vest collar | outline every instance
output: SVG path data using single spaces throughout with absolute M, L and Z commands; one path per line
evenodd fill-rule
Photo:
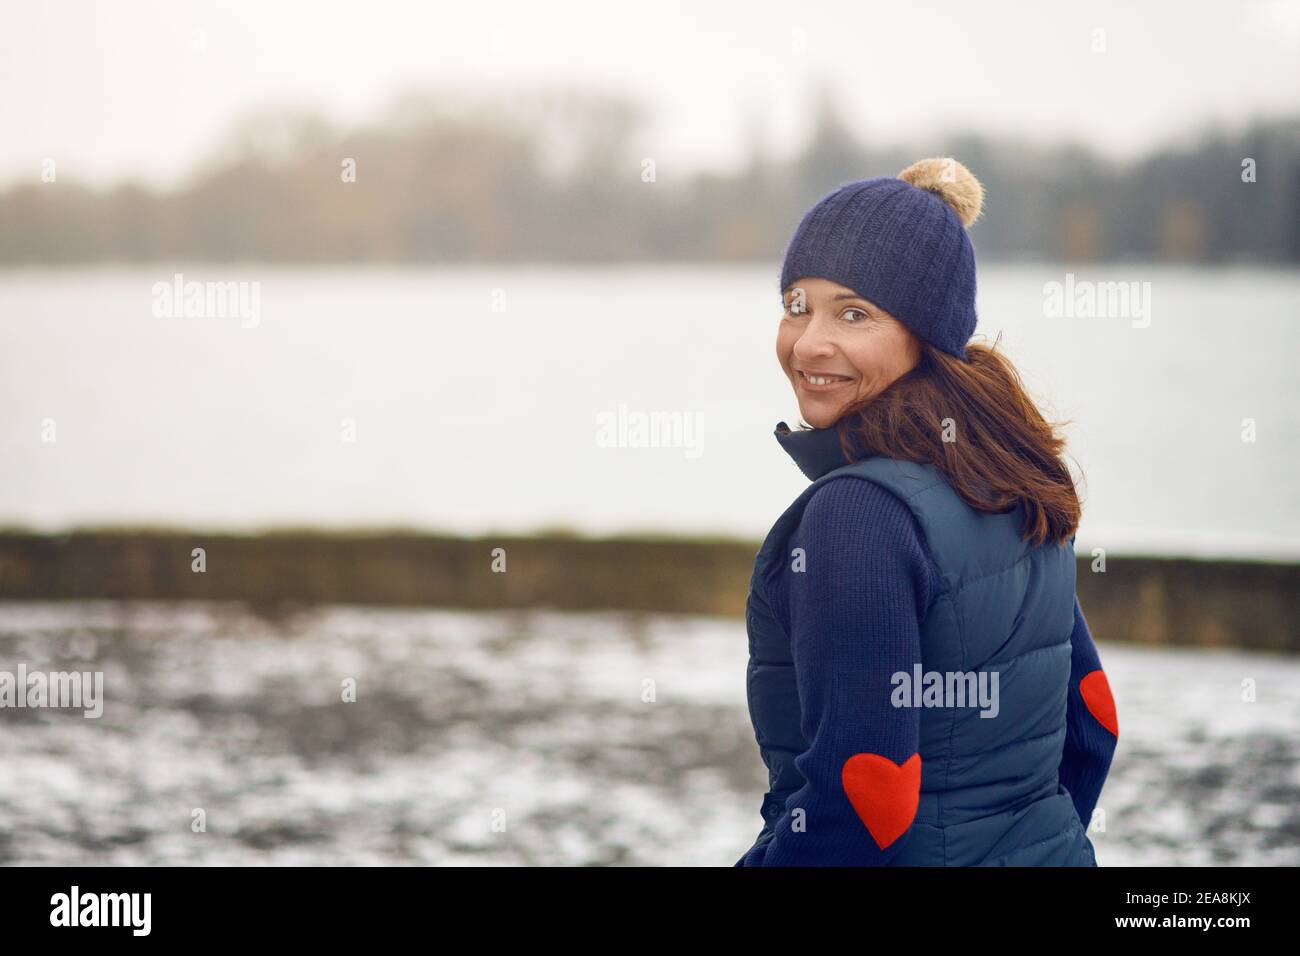
M 779 443 L 809 480 L 814 481 L 835 469 L 850 463 L 841 450 L 838 432 L 835 427 L 791 430 L 785 421 L 777 422 L 774 434 Z

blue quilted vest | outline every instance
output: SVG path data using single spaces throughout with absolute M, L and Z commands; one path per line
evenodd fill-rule
M 773 614 L 763 591 L 764 572 L 773 562 L 787 560 L 786 540 L 799 522 L 808 500 L 824 482 L 845 475 L 873 482 L 893 493 L 914 513 L 942 581 L 920 625 L 923 672 L 998 672 L 1000 709 L 996 717 L 981 717 L 978 706 L 920 707 L 921 789 L 915 820 L 890 866 L 1097 866 L 1092 844 L 1057 774 L 1066 734 L 1067 685 L 1070 677 L 1075 571 L 1073 544 L 1032 546 L 1020 538 L 1023 506 L 1003 514 L 980 513 L 959 498 L 938 468 L 876 456 L 845 465 L 833 428 L 782 434 L 783 422 L 776 434 L 813 482 L 777 520 L 757 553 L 747 603 L 749 658 L 746 681 L 750 716 L 770 783 L 761 808 L 764 825 L 757 842 L 768 839 L 789 798 L 804 782 L 794 760 L 806 747 L 789 638 Z

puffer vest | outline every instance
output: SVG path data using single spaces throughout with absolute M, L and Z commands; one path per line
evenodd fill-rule
M 941 580 L 920 627 L 923 672 L 998 672 L 999 711 L 995 717 L 980 717 L 980 706 L 920 706 L 921 787 L 915 818 L 890 866 L 1097 866 L 1093 846 L 1057 773 L 1065 741 L 1075 582 L 1074 544 L 1033 546 L 1020 538 L 1023 505 L 1003 514 L 980 513 L 961 500 L 940 470 L 930 465 L 873 457 L 837 467 L 816 479 L 777 520 L 757 553 L 747 603 L 749 658 L 746 679 L 750 716 L 770 784 L 760 809 L 765 823 L 757 842 L 767 838 L 790 796 L 805 783 L 794 759 L 808 747 L 801 728 L 799 697 L 789 638 L 771 610 L 763 586 L 765 572 L 787 556 L 786 541 L 799 522 L 808 500 L 824 482 L 847 475 L 873 482 L 895 494 L 917 518 Z

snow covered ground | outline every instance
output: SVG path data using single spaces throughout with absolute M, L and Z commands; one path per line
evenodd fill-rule
M 765 778 L 745 708 L 746 641 L 743 622 L 713 618 L 544 612 L 485 613 L 354 607 L 251 610 L 241 604 L 0 603 L 0 669 L 103 671 L 105 712 L 96 720 L 71 709 L 0 709 L 0 864 L 227 864 L 732 865 L 756 837 Z M 1300 864 L 1300 660 L 1253 653 L 1140 648 L 1102 643 L 1099 649 L 1120 709 L 1120 745 L 1101 801 L 1107 829 L 1091 834 L 1102 866 Z M 1253 682 L 1255 701 L 1243 701 L 1243 682 Z M 345 682 L 353 681 L 356 700 L 343 701 Z M 196 810 L 203 810 L 204 831 L 192 828 Z

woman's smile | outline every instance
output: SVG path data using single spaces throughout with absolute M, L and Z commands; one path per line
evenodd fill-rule
M 799 379 L 799 385 L 806 390 L 814 392 L 821 392 L 830 391 L 846 385 L 852 384 L 853 378 L 846 376 L 827 373 L 819 373 L 801 369 L 796 369 Z

